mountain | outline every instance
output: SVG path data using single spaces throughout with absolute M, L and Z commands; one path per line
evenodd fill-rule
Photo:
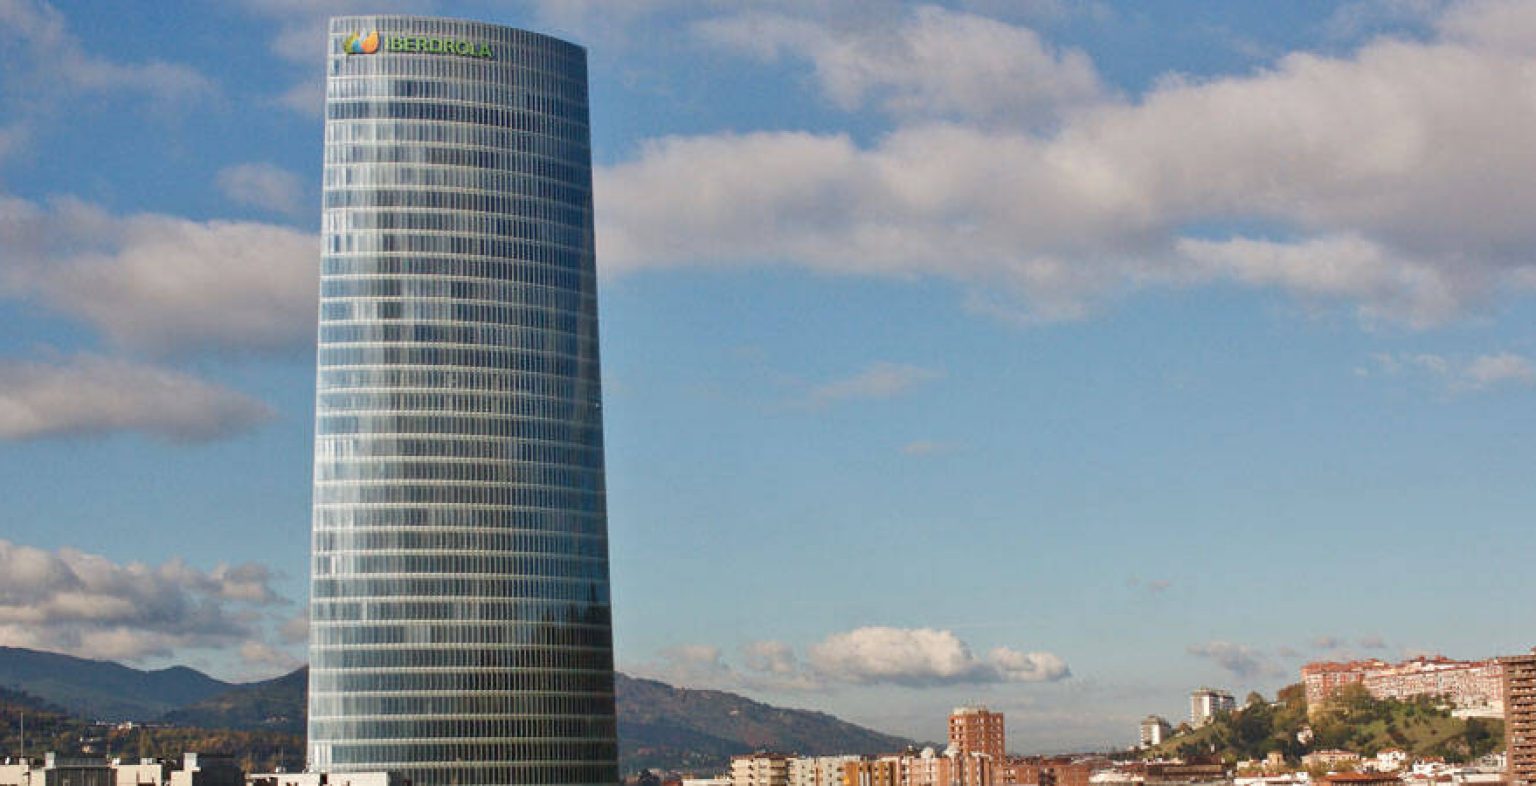
M 763 749 L 812 755 L 894 752 L 916 743 L 912 741 L 870 730 L 820 712 L 775 707 L 723 691 L 677 688 L 658 681 L 618 675 L 616 684 L 621 767 L 625 773 L 643 768 L 711 772 L 727 767 L 731 755 Z
M 74 714 L 97 720 L 144 720 L 157 718 L 168 711 L 205 699 L 229 689 L 232 685 L 189 668 L 180 666 L 150 671 L 135 669 L 115 663 L 14 647 L 0 647 L 0 686 L 22 691 L 56 705 Z
M 21 751 L 25 748 L 34 752 L 44 748 L 61 736 L 67 737 L 78 726 L 79 721 L 69 716 L 62 708 L 52 705 L 41 699 L 23 692 L 0 687 L 0 748 L 8 753 Z M 21 739 L 24 731 L 27 738 Z
M 260 682 L 238 685 L 215 695 L 165 714 L 163 720 L 177 725 L 213 728 L 252 730 L 269 730 L 301 735 L 306 733 L 307 668 L 302 668 L 286 675 Z
M 765 749 L 809 755 L 892 752 L 913 745 L 912 741 L 867 729 L 819 712 L 775 707 L 724 691 L 687 689 L 619 674 L 616 683 L 621 770 L 629 774 L 643 768 L 711 772 L 727 767 L 731 755 Z M 304 735 L 307 668 L 261 683 L 227 684 L 185 667 L 146 672 L 118 664 L 0 646 L 0 686 L 11 686 L 77 715 L 104 720 L 165 721 L 188 729 L 221 729 L 280 736 Z

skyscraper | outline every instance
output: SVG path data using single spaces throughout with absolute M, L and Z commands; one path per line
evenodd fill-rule
M 475 22 L 396 16 L 354 16 L 331 19 L 328 38 L 323 234 L 315 453 L 308 757 L 311 770 L 399 772 L 419 786 L 495 784 L 614 784 L 617 775 L 585 52 L 575 45 L 524 31 Z

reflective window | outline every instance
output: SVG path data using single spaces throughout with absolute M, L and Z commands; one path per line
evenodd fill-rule
M 420 786 L 495 784 L 614 784 L 617 778 L 585 55 L 581 48 L 523 31 L 455 20 L 363 15 L 334 19 L 329 34 L 311 604 L 310 764 L 318 769 L 398 771 Z M 440 37 L 490 46 L 493 58 L 408 52 L 344 55 L 341 40 L 376 30 L 382 35 Z

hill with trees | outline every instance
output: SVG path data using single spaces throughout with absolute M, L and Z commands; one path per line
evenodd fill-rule
M 182 665 L 156 670 L 141 670 L 115 663 L 21 648 L 0 646 L 0 686 L 37 696 L 73 714 L 94 720 L 115 721 L 155 719 L 166 712 L 228 690 L 232 685 Z
M 272 771 L 280 767 L 291 770 L 303 768 L 304 740 L 303 735 L 266 731 L 243 731 L 122 722 L 100 722 L 77 717 L 46 701 L 26 693 L 9 689 L 0 689 L 0 748 L 12 754 L 27 753 L 35 757 L 50 750 L 69 756 L 91 756 L 107 758 L 178 758 L 186 751 L 231 755 L 248 771 Z
M 1219 756 L 1229 762 L 1247 759 L 1261 759 L 1273 751 L 1280 751 L 1291 763 L 1299 763 L 1300 757 L 1314 750 L 1339 749 L 1371 756 L 1384 749 L 1399 748 L 1414 756 L 1440 756 L 1451 762 L 1466 762 L 1503 747 L 1503 723 L 1496 719 L 1454 718 L 1439 700 L 1428 696 L 1406 701 L 1374 698 L 1358 684 L 1341 690 L 1325 705 L 1309 715 L 1303 687 L 1298 684 L 1282 689 L 1273 703 L 1256 693 L 1250 695 L 1242 708 L 1223 714 L 1208 725 L 1175 736 L 1147 752 L 1151 755 L 1190 757 L 1197 756 Z

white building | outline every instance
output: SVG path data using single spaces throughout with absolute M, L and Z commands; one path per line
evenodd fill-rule
M 0 786 L 31 786 L 34 782 L 34 767 L 28 762 L 23 761 L 12 763 L 8 760 L 6 764 L 0 764 Z M 35 781 L 38 785 L 43 783 L 43 778 L 39 770 Z
M 1379 751 L 1374 759 L 1370 762 L 1370 766 L 1377 772 L 1395 772 L 1404 768 L 1409 763 L 1408 754 L 1401 749 L 1391 748 Z
M 1172 728 L 1168 721 L 1160 716 L 1154 715 L 1149 715 L 1140 723 L 1140 745 L 1145 748 L 1155 746 L 1160 744 L 1171 736 Z
M 1235 711 L 1236 705 L 1234 697 L 1226 691 L 1203 687 L 1191 693 L 1190 697 L 1191 707 L 1190 718 L 1192 726 L 1197 728 L 1212 722 L 1219 713 Z
M 251 774 L 246 779 L 246 786 L 403 786 L 404 781 L 398 777 L 382 771 L 368 772 L 327 773 L 313 772 Z
M 163 786 L 167 781 L 166 765 L 161 761 L 151 758 L 142 758 L 136 763 L 125 763 L 117 759 L 113 764 L 116 774 L 116 786 Z
M 845 755 L 814 757 L 792 758 L 788 760 L 787 775 L 789 786 L 844 786 L 844 767 L 847 763 L 860 761 L 858 756 Z
M 789 786 L 788 773 L 788 763 L 791 757 L 781 754 L 757 753 L 753 754 L 733 756 L 731 763 L 731 786 Z

